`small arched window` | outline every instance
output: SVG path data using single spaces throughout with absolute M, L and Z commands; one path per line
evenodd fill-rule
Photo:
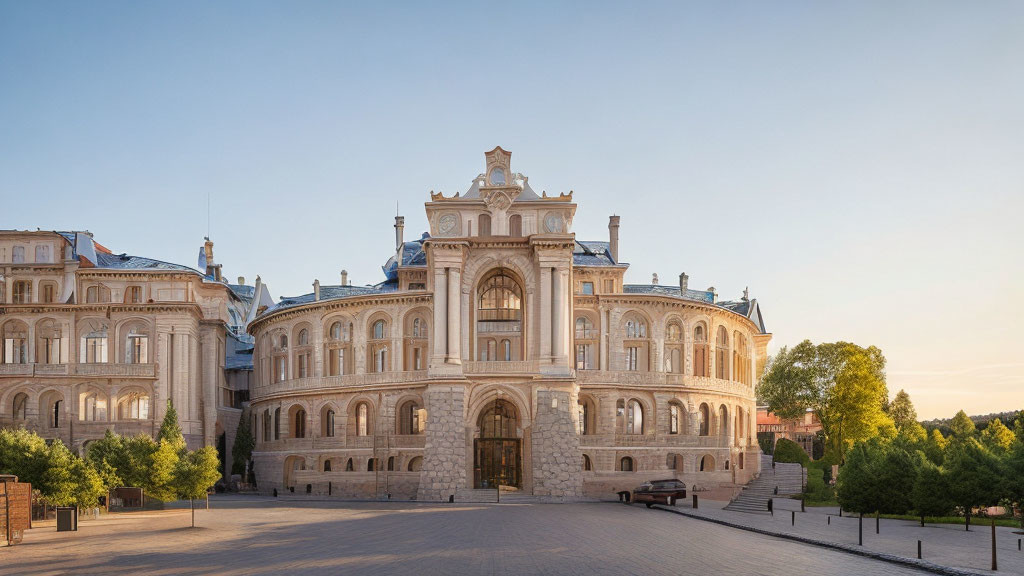
M 333 409 L 327 409 L 323 417 L 323 437 L 335 437 L 335 413 Z
M 728 379 L 730 371 L 729 366 L 730 357 L 729 356 L 729 346 L 727 329 L 723 326 L 719 326 L 717 331 L 716 342 L 716 356 L 715 360 L 716 368 L 716 378 L 723 379 Z
M 288 340 L 287 335 L 282 334 L 280 337 L 279 346 L 282 349 L 286 349 L 288 346 Z
M 710 420 L 710 408 L 705 402 L 700 405 L 698 417 L 699 431 L 699 436 L 709 436 Z
M 372 331 L 372 335 L 373 339 L 384 339 L 386 334 L 386 322 L 383 320 L 377 320 L 373 325 Z
M 719 435 L 727 438 L 728 432 L 728 424 L 729 420 L 728 415 L 728 410 L 725 405 L 721 405 L 719 412 L 719 423 L 718 421 L 719 429 Z
M 387 471 L 394 471 L 394 468 L 395 460 L 394 456 L 389 456 L 387 462 Z
M 584 471 L 592 471 L 592 461 L 588 455 L 584 454 L 583 457 L 583 463 L 582 461 Z
M 274 410 L 274 439 L 279 441 L 280 437 L 281 408 L 279 407 Z
M 407 467 L 408 471 L 413 472 L 420 471 L 422 463 L 422 456 L 416 456 L 410 460 Z
M 681 426 L 681 407 L 677 404 L 673 403 L 669 405 L 669 434 L 679 434 Z
M 481 214 L 479 217 L 478 236 L 491 236 L 491 218 L 489 214 Z
M 666 339 L 670 341 L 678 341 L 682 339 L 682 329 L 680 325 L 676 322 L 671 322 L 667 328 L 666 335 Z
M 298 346 L 304 346 L 308 345 L 308 329 L 303 329 L 299 332 L 298 339 Z
M 330 332 L 330 338 L 333 340 L 342 340 L 342 323 L 336 321 L 331 325 Z
M 304 409 L 299 409 L 294 412 L 294 424 L 293 428 L 294 432 L 294 438 L 304 438 L 306 435 L 306 413 Z
M 511 358 L 512 353 L 511 344 L 510 340 L 504 339 L 502 342 L 502 353 L 504 361 L 511 361 L 512 357 Z
M 576 319 L 575 337 L 578 339 L 592 339 L 596 337 L 593 323 L 587 316 L 581 316 Z
M 620 470 L 624 472 L 634 472 L 634 463 L 632 458 L 627 456 L 620 459 Z
M 415 338 L 420 338 L 426 335 L 421 335 L 421 320 L 418 318 L 414 318 L 413 323 L 412 336 Z
M 350 472 L 354 471 L 354 465 L 353 460 L 354 459 L 350 458 L 347 460 L 346 467 L 346 472 Z
M 631 339 L 642 339 L 647 337 L 647 324 L 643 319 L 635 317 L 626 321 L 626 338 Z
M 327 458 L 324 462 L 323 467 L 323 471 L 326 472 L 330 472 L 332 471 L 332 467 L 331 460 Z
M 398 433 L 404 435 L 424 434 L 426 421 L 426 411 L 419 406 L 416 401 L 411 400 L 404 403 L 399 410 L 400 420 Z
M 523 237 L 522 224 L 522 216 L 518 214 L 513 214 L 509 220 L 509 233 L 511 237 Z
M 27 411 L 28 395 L 25 393 L 19 393 L 15 395 L 13 402 L 13 416 L 15 420 L 27 420 Z

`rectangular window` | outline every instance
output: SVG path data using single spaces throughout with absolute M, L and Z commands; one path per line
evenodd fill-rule
M 284 357 L 278 357 L 274 359 L 275 367 L 275 374 L 276 378 L 275 382 L 282 382 L 287 380 L 287 364 Z
M 628 347 L 626 351 L 626 371 L 634 371 L 638 370 L 638 347 Z
M 6 338 L 4 341 L 4 363 L 9 364 L 23 364 L 27 363 L 27 346 L 25 338 Z
M 578 344 L 576 348 L 576 366 L 578 370 L 589 370 L 594 368 L 593 364 L 592 345 L 590 344 Z
M 126 358 L 127 363 L 132 364 L 143 364 L 148 363 L 148 338 L 144 336 L 133 335 L 128 337 L 128 344 Z
M 12 250 L 12 263 L 25 263 L 25 246 L 14 246 Z
M 414 370 L 422 370 L 422 349 L 416 347 L 413 352 L 414 352 Z
M 127 290 L 126 299 L 125 299 L 127 303 L 142 303 L 142 286 L 129 286 Z
M 56 286 L 52 284 L 45 284 L 42 288 L 42 295 L 41 295 L 43 303 L 52 303 L 56 302 Z
M 62 364 L 61 355 L 62 339 L 58 337 L 53 338 L 43 338 L 44 354 L 44 361 L 48 364 Z
M 12 303 L 17 304 L 27 304 L 32 302 L 32 285 L 31 281 L 19 280 L 21 281 L 14 281 L 12 293 Z
M 299 362 L 298 368 L 299 372 L 298 377 L 301 378 L 306 378 L 308 375 L 308 362 L 309 358 L 308 354 L 300 354 L 298 358 Z
M 50 246 L 46 245 L 37 245 L 35 248 L 35 263 L 51 263 L 50 252 Z
M 612 279 L 605 279 L 604 282 L 604 287 L 603 289 L 604 293 L 615 293 L 615 281 Z
M 107 337 L 86 337 L 86 363 L 107 363 Z
M 594 282 L 582 282 L 582 294 L 587 295 L 594 295 Z

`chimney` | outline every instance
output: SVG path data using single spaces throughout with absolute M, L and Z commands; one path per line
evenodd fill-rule
M 712 303 L 717 303 L 718 297 L 715 287 L 711 286 L 706 290 L 712 294 Z
M 318 279 L 315 279 L 313 285 L 314 301 L 320 301 L 320 284 Z
M 684 272 L 679 274 L 679 284 L 681 295 L 685 295 L 685 294 L 688 289 L 688 275 Z
M 609 216 L 609 247 L 612 260 L 617 264 L 619 263 L 618 252 L 618 248 L 620 217 L 616 215 Z
M 652 278 L 652 284 L 654 285 L 658 285 L 659 283 L 659 278 L 657 273 L 653 273 Z
M 222 281 L 222 266 L 219 264 L 217 264 L 213 266 L 215 280 L 219 282 Z
M 237 280 L 237 284 L 241 285 L 245 285 L 245 277 L 243 276 L 238 276 Z
M 404 216 L 396 216 L 395 219 L 396 249 L 396 262 L 398 266 L 402 266 L 402 260 L 404 248 Z
M 347 286 L 348 284 L 348 274 L 347 270 L 342 270 L 341 273 L 341 285 L 343 286 Z
M 204 249 L 206 260 L 206 267 L 205 274 L 209 276 L 214 274 L 214 262 L 213 249 L 214 243 L 207 238 L 205 238 Z

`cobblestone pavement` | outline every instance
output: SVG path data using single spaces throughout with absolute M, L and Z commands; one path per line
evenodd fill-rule
M 212 510 L 196 511 L 197 529 L 189 529 L 189 510 L 119 514 L 81 522 L 78 533 L 57 533 L 52 525 L 30 530 L 21 545 L 0 549 L 0 574 L 23 575 L 64 574 L 359 574 L 644 574 L 723 574 L 835 574 L 882 575 L 921 574 L 918 570 L 744 531 L 637 506 L 607 503 L 504 505 L 284 502 L 263 497 L 215 497 Z
M 1018 539 L 1024 538 L 1019 528 L 997 527 L 997 546 L 998 572 L 991 572 L 991 526 L 984 523 L 984 519 L 973 519 L 970 532 L 965 531 L 963 524 L 926 525 L 923 529 L 916 521 L 880 519 L 880 534 L 875 534 L 875 518 L 865 516 L 863 526 L 864 549 L 909 558 L 916 558 L 918 540 L 922 541 L 923 559 L 934 564 L 981 573 L 1024 574 L 1024 552 L 1018 551 Z M 800 503 L 796 500 L 776 498 L 774 502 L 775 516 L 751 514 L 723 510 L 724 502 L 701 501 L 698 510 L 692 510 L 689 502 L 679 504 L 676 510 L 755 528 L 845 545 L 858 545 L 858 518 L 846 515 L 838 517 L 838 508 L 807 508 L 805 513 L 800 512 Z

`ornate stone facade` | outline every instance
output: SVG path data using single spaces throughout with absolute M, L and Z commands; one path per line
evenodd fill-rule
M 433 192 L 425 206 L 431 230 L 415 241 L 404 240 L 404 218 L 395 218 L 396 246 L 379 285 L 350 286 L 343 271 L 341 285 L 315 285 L 312 294 L 283 299 L 248 325 L 257 342 L 251 416 L 257 439 L 255 470 L 261 491 L 443 500 L 477 489 L 515 490 L 553 500 L 608 496 L 651 479 L 674 476 L 697 488 L 735 488 L 760 471 L 754 421 L 754 383 L 763 366 L 768 339 L 756 300 L 720 301 L 714 289 L 691 291 L 684 273 L 676 286 L 623 284 L 627 266 L 618 257 L 619 217 L 610 218 L 608 241 L 577 241 L 571 229 L 577 211 L 572 194 L 536 195 L 525 176 L 511 171 L 511 154 L 498 148 L 486 154 L 486 167 L 465 192 L 451 196 Z

